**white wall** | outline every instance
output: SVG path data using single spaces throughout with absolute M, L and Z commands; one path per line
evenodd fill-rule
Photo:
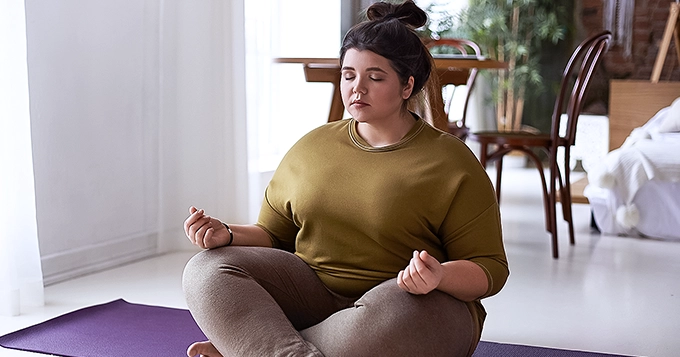
M 102 0 L 98 1 L 58 0 L 48 1 L 26 0 L 29 75 L 38 229 L 45 282 L 50 283 L 166 251 L 191 248 L 183 237 L 182 224 L 190 204 L 202 206 L 211 214 L 232 222 L 247 221 L 247 184 L 244 81 L 243 1 Z

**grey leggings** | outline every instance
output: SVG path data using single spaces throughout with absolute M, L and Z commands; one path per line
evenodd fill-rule
M 199 253 L 190 260 L 184 270 L 183 285 L 189 309 L 199 326 L 216 348 L 225 356 L 466 356 L 474 343 L 472 318 L 465 304 L 449 295 L 435 290 L 427 295 L 413 295 L 401 290 L 393 279 L 384 282 L 370 290 L 357 300 L 343 297 L 329 291 L 308 265 L 295 255 L 278 249 L 254 247 L 224 247 Z

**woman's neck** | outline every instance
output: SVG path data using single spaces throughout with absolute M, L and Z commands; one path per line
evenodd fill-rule
M 408 110 L 403 110 L 396 118 L 388 118 L 379 121 L 363 122 L 358 122 L 356 128 L 358 135 L 373 147 L 384 147 L 398 143 L 413 127 L 416 121 L 413 115 Z

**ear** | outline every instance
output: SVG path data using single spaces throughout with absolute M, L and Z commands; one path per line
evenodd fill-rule
M 402 97 L 405 101 L 407 99 L 411 96 L 414 86 L 414 77 L 410 76 L 407 81 L 407 82 L 402 91 Z

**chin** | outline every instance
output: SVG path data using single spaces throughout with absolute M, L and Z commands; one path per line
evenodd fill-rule
M 366 113 L 359 113 L 355 111 L 353 112 L 349 112 L 350 116 L 356 121 L 360 123 L 362 123 L 370 121 L 369 116 L 366 115 Z

